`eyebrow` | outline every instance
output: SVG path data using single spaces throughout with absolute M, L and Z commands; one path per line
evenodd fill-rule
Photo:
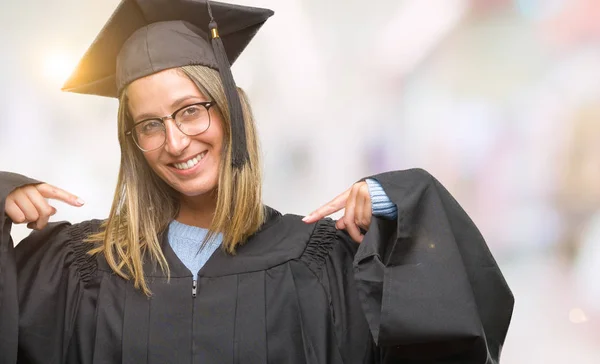
M 177 110 L 180 107 L 187 101 L 191 99 L 197 99 L 200 100 L 196 102 L 204 102 L 206 101 L 204 97 L 196 96 L 192 95 L 188 95 L 180 98 L 176 100 L 170 105 L 171 109 Z M 152 113 L 142 113 L 137 118 L 136 117 L 134 122 L 136 123 L 144 120 L 163 117 L 156 114 Z

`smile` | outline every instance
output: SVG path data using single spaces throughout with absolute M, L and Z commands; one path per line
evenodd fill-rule
M 205 151 L 193 157 L 186 161 L 179 163 L 175 163 L 171 164 L 171 165 L 180 170 L 186 170 L 191 168 L 198 164 L 206 155 L 208 151 Z

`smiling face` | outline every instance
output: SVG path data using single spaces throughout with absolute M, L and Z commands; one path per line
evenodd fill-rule
M 224 135 L 222 115 L 215 106 L 209 109 L 210 115 L 210 127 L 204 132 L 195 136 L 188 136 L 181 132 L 172 119 L 165 119 L 166 137 L 165 144 L 156 150 L 142 153 L 148 164 L 160 178 L 184 196 L 191 197 L 203 195 L 214 190 L 218 185 L 219 171 Z M 185 106 L 201 102 L 212 101 L 200 92 L 194 83 L 184 74 L 180 70 L 170 69 L 135 80 L 127 88 L 128 103 L 129 113 L 134 123 L 150 118 L 168 115 Z

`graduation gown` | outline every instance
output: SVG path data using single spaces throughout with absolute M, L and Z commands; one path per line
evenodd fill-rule
M 355 243 L 328 218 L 311 225 L 304 224 L 299 216 L 283 215 L 269 208 L 266 224 L 231 256 L 218 249 L 195 278 L 180 261 L 162 234 L 162 248 L 171 270 L 170 279 L 148 261 L 144 267 L 153 295 L 149 298 L 134 288 L 132 283 L 113 274 L 102 255 L 90 256 L 86 236 L 99 229 L 99 219 L 76 224 L 54 223 L 24 239 L 15 249 L 9 233 L 12 223 L 3 210 L 6 196 L 17 186 L 37 182 L 9 172 L 0 174 L 0 363 L 220 363 L 497 363 L 512 315 L 513 297 L 482 236 L 461 207 L 433 177 L 421 169 L 373 175 L 399 209 L 396 222 L 375 218 L 362 244 Z

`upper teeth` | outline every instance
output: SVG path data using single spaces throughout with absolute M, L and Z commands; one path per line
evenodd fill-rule
M 206 152 L 204 152 L 184 162 L 179 163 L 175 163 L 173 164 L 177 169 L 184 170 L 189 169 L 196 165 L 206 154 Z

